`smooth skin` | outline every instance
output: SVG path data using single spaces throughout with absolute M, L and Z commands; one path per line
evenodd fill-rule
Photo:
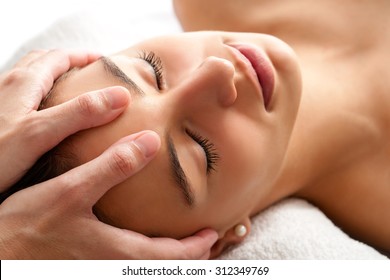
M 208 258 L 211 246 L 218 236 L 211 230 L 205 230 L 183 240 L 163 239 L 152 239 L 136 233 L 112 227 L 100 222 L 92 212 L 92 207 L 101 196 L 113 186 L 133 175 L 146 165 L 154 157 L 160 146 L 160 139 L 154 132 L 144 131 L 122 138 L 99 157 L 54 179 L 15 193 L 0 205 L 0 259 L 126 259 L 165 258 L 169 259 L 196 258 Z M 49 110 L 37 111 L 39 105 L 53 85 L 54 80 L 72 67 L 82 67 L 96 60 L 100 55 L 79 52 L 35 51 L 22 58 L 13 69 L 0 75 L 0 103 L 2 107 L 0 114 L 1 123 L 0 140 L 2 177 L 0 179 L 0 188 L 3 192 L 24 173 L 40 155 L 56 145 L 69 135 L 78 131 L 107 123 L 119 116 L 130 103 L 129 92 L 121 87 L 106 88 L 83 94 L 76 98 Z
M 214 32 L 196 32 L 155 38 L 142 42 L 109 57 L 110 61 L 100 60 L 70 74 L 56 85 L 56 90 L 47 102 L 48 106 L 65 103 L 86 91 L 92 91 L 98 88 L 119 85 L 128 87 L 133 101 L 120 117 L 108 125 L 82 132 L 69 139 L 61 153 L 73 155 L 76 165 L 85 163 L 99 155 L 110 145 L 126 135 L 145 129 L 156 131 L 162 141 L 161 148 L 155 158 L 146 168 L 109 191 L 95 206 L 99 219 L 121 228 L 131 229 L 149 236 L 167 236 L 179 239 L 193 234 L 201 229 L 212 228 L 218 232 L 219 242 L 212 249 L 212 257 L 217 256 L 225 247 L 243 240 L 250 231 L 250 217 L 279 198 L 272 188 L 273 182 L 278 178 L 292 131 L 300 99 L 301 84 L 299 68 L 294 53 L 285 43 L 269 35 Z M 267 109 L 256 75 L 233 45 L 240 42 L 249 43 L 257 48 L 270 63 L 275 80 L 273 97 Z M 209 140 L 218 156 L 213 170 L 209 170 L 205 149 L 194 139 L 188 131 L 196 133 Z M 163 64 L 163 79 L 159 87 L 153 67 L 138 55 L 143 51 L 153 51 Z M 191 195 L 184 195 L 175 173 L 179 169 L 172 170 L 172 144 L 182 167 Z M 237 236 L 233 230 L 238 223 L 248 227 L 245 236 Z M 130 83 L 126 83 L 130 78 L 143 92 L 137 92 Z M 115 64 L 114 75 L 108 68 L 107 63 Z M 119 68 L 125 76 L 118 77 Z
M 250 0 L 238 1 L 230 0 L 226 1 L 218 0 L 210 1 L 174 0 L 175 10 L 185 30 L 192 31 L 208 29 L 215 30 L 244 31 L 264 33 L 273 35 L 288 43 L 297 54 L 302 72 L 303 87 L 300 108 L 288 151 L 284 169 L 274 186 L 283 196 L 292 195 L 304 198 L 318 206 L 338 225 L 351 236 L 386 252 L 390 252 L 390 128 L 390 71 L 388 66 L 390 62 L 390 20 L 388 16 L 390 9 L 390 1 L 342 1 L 330 0 L 316 1 L 302 0 L 290 1 Z
M 177 12 L 186 30 L 213 29 L 256 32 L 250 33 L 199 32 L 151 39 L 109 57 L 146 92 L 134 98 L 133 110 L 126 110 L 121 118 L 109 125 L 82 133 L 71 140 L 81 163 L 95 157 L 124 134 L 145 129 L 153 130 L 160 135 L 162 147 L 154 161 L 131 179 L 108 192 L 96 205 L 101 218 L 114 225 L 139 231 L 152 236 L 170 236 L 178 238 L 191 234 L 202 228 L 211 227 L 218 232 L 219 240 L 212 250 L 212 256 L 218 255 L 225 246 L 243 241 L 233 234 L 235 226 L 242 223 L 250 230 L 250 217 L 283 198 L 293 196 L 304 198 L 316 205 L 333 221 L 351 236 L 385 252 L 390 251 L 390 190 L 389 185 L 390 117 L 389 72 L 388 67 L 390 38 L 387 1 L 344 2 L 340 7 L 338 1 L 303 2 L 267 1 L 178 1 Z M 272 64 L 275 81 L 273 96 L 269 108 L 264 108 L 264 103 L 243 62 L 231 47 L 243 43 L 254 44 Z M 59 104 L 95 87 L 122 84 L 108 73 L 99 60 L 92 65 L 74 73 L 60 86 L 55 104 Z M 171 175 L 167 133 L 175 144 L 178 156 L 192 186 L 196 204 L 187 209 Z M 194 130 L 212 142 L 220 157 L 215 172 L 206 173 L 205 155 L 187 131 Z M 162 59 L 165 82 L 160 89 L 152 67 L 137 56 L 143 50 L 152 51 Z M 90 84 L 81 83 L 89 79 Z M 143 189 L 135 188 L 143 184 Z

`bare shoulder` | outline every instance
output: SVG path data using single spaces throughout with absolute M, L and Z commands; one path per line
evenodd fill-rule
M 274 6 L 273 1 L 265 0 L 211 0 L 173 0 L 174 9 L 177 16 L 185 31 L 208 30 L 241 31 L 249 31 L 247 26 L 251 26 L 255 23 L 257 23 L 257 19 L 261 19 L 261 11 L 268 11 L 268 5 Z M 259 31 L 253 31 L 254 32 L 261 32 Z
M 318 39 L 319 35 L 323 37 L 328 33 L 336 35 L 338 39 L 349 36 L 348 40 L 359 38 L 363 35 L 371 34 L 375 31 L 381 32 L 386 29 L 386 25 L 389 21 L 390 1 L 359 1 L 349 0 L 341 2 L 337 0 L 320 0 L 316 1 L 306 0 L 285 1 L 280 0 L 173 0 L 174 8 L 177 16 L 185 31 L 210 30 L 216 30 L 244 32 L 266 33 L 288 40 L 295 36 L 299 39 Z M 373 28 L 372 23 L 381 25 Z M 373 15 L 376 16 L 373 22 Z
M 354 238 L 364 242 L 382 251 L 390 252 L 390 157 L 378 155 L 367 161 L 372 162 L 363 162 L 339 174 L 335 174 L 328 179 L 317 185 L 303 191 L 300 195 L 319 207 L 331 220 L 348 234 Z

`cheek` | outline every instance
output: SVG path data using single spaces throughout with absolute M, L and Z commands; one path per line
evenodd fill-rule
M 223 143 L 221 147 L 221 156 L 219 170 L 222 177 L 221 180 L 233 186 L 239 192 L 244 192 L 248 189 L 248 192 L 261 192 L 271 188 L 272 184 L 276 179 L 282 165 L 287 145 L 285 138 L 278 137 L 279 131 L 273 127 L 260 127 L 258 123 L 250 122 L 241 122 L 240 125 L 236 125 L 234 129 L 232 127 L 232 133 L 225 133 Z

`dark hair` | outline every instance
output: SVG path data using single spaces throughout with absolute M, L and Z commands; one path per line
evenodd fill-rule
M 59 146 L 57 146 L 40 157 L 32 167 L 25 174 L 21 179 L 4 192 L 0 193 L 0 203 L 16 192 L 26 188 L 40 183 L 51 179 L 65 172 L 70 169 L 70 165 L 68 160 L 62 156 L 63 152 L 60 152 Z

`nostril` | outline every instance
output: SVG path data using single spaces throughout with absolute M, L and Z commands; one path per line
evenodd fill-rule
M 235 102 L 237 97 L 237 92 L 234 84 L 232 80 L 224 89 L 220 90 L 218 98 L 219 99 L 219 103 L 224 107 L 228 107 L 232 106 Z
M 203 77 L 207 80 L 210 87 L 216 94 L 217 99 L 220 106 L 227 107 L 233 105 L 237 97 L 237 93 L 234 82 L 235 68 L 232 62 L 226 59 L 221 58 L 213 56 L 208 56 L 202 63 L 198 68 L 202 69 Z
M 236 88 L 234 82 L 235 68 L 232 62 L 228 60 L 219 58 L 220 68 L 216 77 L 219 81 L 218 83 L 219 87 L 218 92 L 218 101 L 223 107 L 227 107 L 232 106 L 235 102 L 237 97 L 237 93 Z

